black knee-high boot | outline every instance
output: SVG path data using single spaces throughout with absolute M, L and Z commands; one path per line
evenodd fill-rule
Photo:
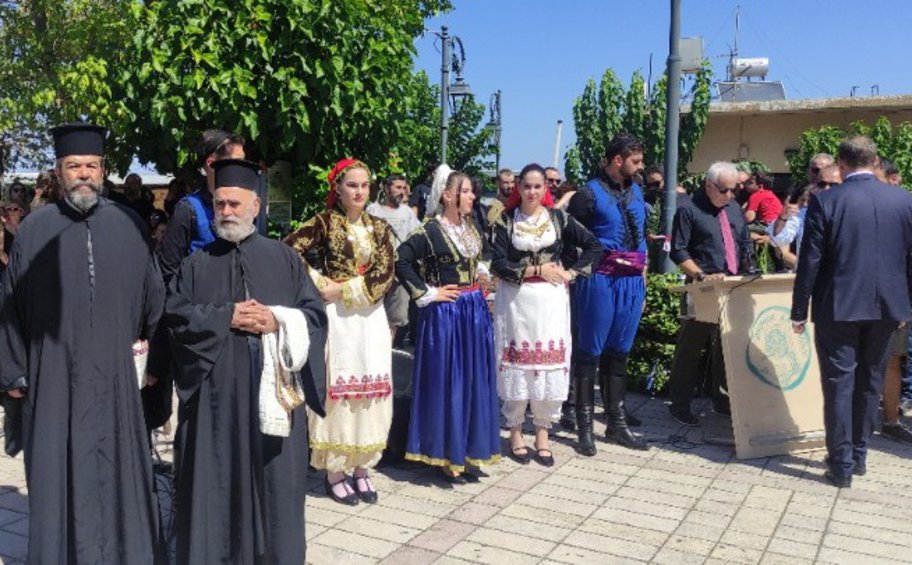
M 607 411 L 608 415 L 608 425 L 605 437 L 629 448 L 639 450 L 646 450 L 650 447 L 647 442 L 635 436 L 628 427 L 625 400 L 627 386 L 626 357 L 620 358 L 611 358 L 607 366 L 603 365 L 603 369 L 607 369 L 608 401 Z
M 574 386 L 576 394 L 576 414 L 578 437 L 577 451 L 581 454 L 587 456 L 592 456 L 596 454 L 596 449 L 593 434 L 594 386 L 598 369 L 597 360 L 588 360 L 582 361 L 578 360 L 575 366 L 574 375 Z
M 603 404 L 604 413 L 606 420 L 610 422 L 610 387 L 609 382 L 612 371 L 612 366 L 613 360 L 617 358 L 610 353 L 606 353 L 601 356 L 599 364 L 599 380 L 600 394 Z M 640 427 L 641 421 L 631 414 L 626 413 L 626 422 L 629 427 Z M 626 379 L 626 361 L 625 363 L 624 373 Z

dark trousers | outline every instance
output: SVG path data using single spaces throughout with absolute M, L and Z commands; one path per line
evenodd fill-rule
M 715 402 L 724 402 L 719 391 L 720 387 L 726 385 L 725 369 L 719 325 L 687 319 L 682 319 L 672 366 L 669 388 L 669 395 L 673 407 L 689 409 L 698 387 L 702 384 L 704 372 L 704 355 L 708 349 L 711 381 L 711 395 Z
M 859 322 L 831 322 L 815 324 L 815 340 L 820 367 L 823 393 L 826 440 L 830 469 L 838 477 L 850 476 L 856 463 L 866 464 L 867 443 L 876 423 L 880 397 L 882 392 L 892 333 L 897 329 L 898 323 L 894 321 L 863 321 Z

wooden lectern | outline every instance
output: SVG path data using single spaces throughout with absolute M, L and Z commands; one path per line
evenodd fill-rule
M 772 275 L 727 277 L 723 280 L 698 282 L 675 289 L 690 294 L 695 320 L 720 325 L 736 452 L 740 460 L 824 448 L 823 400 L 818 363 L 813 338 L 813 325 L 809 323 L 803 335 L 793 333 L 790 317 L 791 302 L 794 274 L 776 274 Z

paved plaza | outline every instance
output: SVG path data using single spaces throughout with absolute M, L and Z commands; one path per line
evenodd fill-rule
M 796 565 L 815 563 L 864 564 L 912 562 L 912 449 L 875 435 L 866 477 L 856 477 L 851 489 L 838 490 L 823 481 L 823 452 L 740 461 L 724 443 L 729 420 L 712 413 L 706 400 L 700 403 L 704 425 L 696 429 L 679 426 L 668 415 L 663 400 L 631 395 L 630 404 L 654 445 L 649 452 L 634 452 L 600 441 L 598 456 L 587 458 L 574 454 L 571 434 L 558 432 L 553 442 L 556 464 L 550 470 L 533 462 L 525 467 L 507 459 L 487 471 L 491 476 L 476 484 L 453 487 L 438 478 L 438 472 L 418 464 L 381 468 L 374 477 L 381 494 L 379 504 L 347 507 L 334 503 L 323 495 L 322 475 L 313 475 L 307 502 L 308 563 L 319 565 L 374 564 L 626 564 L 631 563 L 696 564 L 751 563 Z M 21 563 L 26 557 L 28 521 L 26 491 L 21 456 L 14 460 L 0 456 L 0 562 Z

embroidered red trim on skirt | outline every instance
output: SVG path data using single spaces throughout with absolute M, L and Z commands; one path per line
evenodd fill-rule
M 542 341 L 536 341 L 533 348 L 529 342 L 525 341 L 522 342 L 518 349 L 516 341 L 511 341 L 508 347 L 503 348 L 502 362 L 512 363 L 522 365 L 547 365 L 564 363 L 566 359 L 567 350 L 563 339 L 560 339 L 557 343 L 553 340 L 548 341 L 548 348 L 544 350 Z
M 354 375 L 349 376 L 347 379 L 341 375 L 337 377 L 335 382 L 329 389 L 329 395 L 331 399 L 336 400 L 349 397 L 358 399 L 365 398 L 380 398 L 392 395 L 392 382 L 389 374 L 377 375 L 363 375 L 360 378 Z

